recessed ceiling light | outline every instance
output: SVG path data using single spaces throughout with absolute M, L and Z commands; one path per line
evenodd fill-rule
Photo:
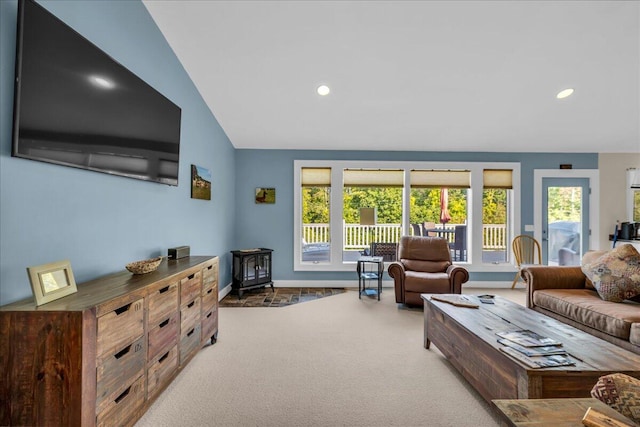
M 110 80 L 106 78 L 99 76 L 97 76 L 93 75 L 95 76 L 90 76 L 90 81 L 96 86 L 106 89 L 111 89 L 115 87 L 115 84 Z
M 575 89 L 569 88 L 561 91 L 556 95 L 557 99 L 561 99 L 566 98 L 573 94 L 574 90 Z
M 325 85 L 322 85 L 317 88 L 317 93 L 322 96 L 325 96 L 329 94 L 330 93 L 330 89 L 329 87 Z

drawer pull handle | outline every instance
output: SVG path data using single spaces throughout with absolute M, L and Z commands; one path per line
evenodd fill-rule
M 207 292 L 207 294 L 209 294 L 213 292 L 213 288 L 210 288 Z
M 115 359 L 119 359 L 125 355 L 130 351 L 131 347 L 131 345 L 129 345 L 114 355 Z
M 131 389 L 131 386 L 130 385 L 129 387 L 115 399 L 115 403 L 117 404 L 125 398 L 129 393 Z
M 167 286 L 159 290 L 160 295 L 161 294 L 167 292 L 169 290 L 170 286 Z
M 195 300 L 194 300 L 186 306 L 189 308 L 192 308 L 194 306 L 195 302 Z
M 209 270 L 211 270 L 213 267 L 213 265 L 211 265 L 206 268 Z
M 167 325 L 168 325 L 170 319 L 169 318 L 159 324 L 159 327 L 162 328 L 166 326 Z
M 206 317 L 207 318 L 211 317 L 213 315 L 213 311 L 209 313 L 208 313 Z
M 169 354 L 169 351 L 168 351 L 157 361 L 160 363 L 161 363 L 168 358 Z
M 195 273 L 188 276 L 189 281 L 190 280 L 194 278 L 195 277 Z
M 131 303 L 129 303 L 115 310 L 114 310 L 117 316 L 129 310 Z
M 194 327 L 192 330 L 187 333 L 188 338 L 189 337 L 194 333 L 195 329 Z

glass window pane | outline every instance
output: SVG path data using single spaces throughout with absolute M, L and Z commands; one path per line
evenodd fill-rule
M 330 262 L 330 254 L 331 250 L 330 237 L 330 186 L 322 186 L 318 187 L 302 187 L 302 237 L 303 235 L 301 260 L 304 262 Z
M 640 191 L 634 191 L 634 196 L 633 201 L 634 199 L 633 206 L 633 221 L 636 222 L 640 222 Z
M 548 189 L 548 207 L 547 218 L 548 230 L 547 249 L 549 265 L 579 265 L 582 257 L 581 233 L 582 227 L 582 188 L 570 186 L 560 187 L 550 187 Z
M 343 261 L 356 261 L 362 253 L 370 254 L 374 243 L 378 255 L 386 256 L 385 261 L 395 257 L 395 246 L 399 241 L 402 231 L 401 225 L 402 221 L 402 187 L 374 186 L 349 186 L 343 188 L 343 208 L 344 238 Z M 376 208 L 376 219 L 375 224 L 361 224 L 360 208 Z M 381 245 L 383 243 L 391 245 Z
M 411 229 L 408 234 L 412 235 L 441 236 L 448 239 L 453 261 L 468 261 L 467 235 L 471 231 L 467 229 L 467 189 L 425 188 L 411 188 L 410 195 L 410 223 Z
M 488 188 L 483 190 L 483 219 L 482 242 L 482 262 L 495 264 L 508 262 L 508 248 L 507 243 L 511 240 L 507 234 L 508 226 L 508 190 L 499 188 Z

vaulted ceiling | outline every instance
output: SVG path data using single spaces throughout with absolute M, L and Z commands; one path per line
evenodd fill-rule
M 640 1 L 247 1 L 143 0 L 151 14 L 208 105 L 236 148 L 290 149 L 530 152 L 640 152 Z M 574 88 L 574 95 L 559 101 L 555 94 L 566 88 Z M 328 96 L 319 96 L 315 88 L 324 83 L 332 90 Z

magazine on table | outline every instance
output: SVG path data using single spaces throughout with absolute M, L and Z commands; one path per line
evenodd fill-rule
M 501 344 L 508 346 L 517 350 L 525 355 L 530 357 L 534 357 L 550 355 L 565 355 L 566 351 L 563 347 L 559 346 L 526 347 L 520 345 L 512 341 L 505 339 L 501 338 L 497 340 Z
M 549 337 L 545 337 L 531 330 L 518 330 L 512 331 L 497 332 L 496 334 L 502 338 L 513 342 L 525 347 L 534 347 L 557 346 L 561 346 L 562 343 Z
M 563 355 L 551 355 L 531 357 L 527 356 L 512 347 L 504 346 L 499 349 L 517 360 L 532 368 L 542 368 L 575 365 L 575 362 L 569 356 Z

